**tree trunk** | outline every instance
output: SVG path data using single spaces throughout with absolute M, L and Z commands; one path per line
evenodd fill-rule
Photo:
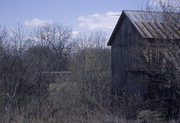
M 5 119 L 5 123 L 11 123 L 11 104 L 9 100 L 5 108 L 6 114 Z

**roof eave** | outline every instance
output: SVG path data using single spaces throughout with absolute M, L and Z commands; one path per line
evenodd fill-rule
M 108 41 L 107 45 L 110 46 L 111 46 L 114 39 L 118 30 L 119 29 L 125 14 L 123 9 L 122 13 L 119 18 L 113 31 Z

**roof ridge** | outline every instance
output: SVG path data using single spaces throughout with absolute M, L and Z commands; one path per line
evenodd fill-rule
M 121 11 L 128 12 L 142 12 L 155 13 L 169 13 L 180 14 L 180 13 L 172 12 L 168 12 L 158 11 L 154 11 L 148 10 L 150 11 L 146 10 L 123 10 Z

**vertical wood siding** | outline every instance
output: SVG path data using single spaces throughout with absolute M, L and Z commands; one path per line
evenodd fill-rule
M 133 92 L 140 92 L 142 95 L 146 90 L 146 81 L 143 74 L 139 73 L 138 74 L 138 69 L 134 69 L 138 64 L 139 61 L 136 58 L 136 52 L 134 48 L 134 46 L 137 42 L 137 40 L 135 39 L 139 34 L 135 27 L 127 17 L 125 17 L 117 33 L 115 40 L 112 44 L 112 49 L 111 47 L 112 53 L 112 85 L 112 92 L 115 94 L 121 94 L 125 87 L 126 88 L 127 88 Z

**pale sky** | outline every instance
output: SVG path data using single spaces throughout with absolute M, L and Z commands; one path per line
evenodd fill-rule
M 29 29 L 35 27 L 41 26 L 44 24 L 59 23 L 65 26 L 72 28 L 73 31 L 76 32 L 83 29 L 92 31 L 97 30 L 112 32 L 113 29 L 122 10 L 132 10 L 141 9 L 146 6 L 146 1 L 148 0 L 0 0 L 0 24 L 5 26 L 8 28 L 13 28 L 17 26 L 17 23 L 20 23 L 24 28 Z

